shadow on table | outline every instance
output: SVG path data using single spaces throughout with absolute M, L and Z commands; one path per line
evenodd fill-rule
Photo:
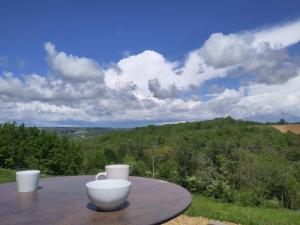
M 85 206 L 90 210 L 95 211 L 99 211 L 101 212 L 102 210 L 97 209 L 97 207 L 91 203 L 89 203 Z M 130 203 L 127 201 L 123 203 L 120 208 L 119 208 L 115 210 L 112 211 L 122 210 L 128 207 L 129 207 Z

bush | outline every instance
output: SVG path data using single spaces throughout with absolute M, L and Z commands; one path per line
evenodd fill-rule
M 279 208 L 283 207 L 282 202 L 280 201 L 275 197 L 272 199 L 263 200 L 260 205 L 260 207 L 269 208 Z
M 231 188 L 226 182 L 218 180 L 214 180 L 211 185 L 210 185 L 207 187 L 205 193 L 204 191 L 205 196 L 210 197 L 212 197 L 216 199 L 219 199 L 226 202 L 232 202 L 233 200 L 233 194 Z
M 244 206 L 248 206 L 255 207 L 260 205 L 264 200 L 264 198 L 258 194 L 252 191 L 248 190 L 239 190 L 234 193 L 234 201 L 239 205 Z
M 199 179 L 195 176 L 189 176 L 187 177 L 183 180 L 181 180 L 183 186 L 184 185 L 189 191 L 194 192 L 198 192 L 202 190 L 203 189 L 201 180 Z
M 173 160 L 168 160 L 170 161 L 163 162 L 159 165 L 158 170 L 158 174 L 159 178 L 167 180 L 171 182 L 173 182 L 177 183 L 179 180 L 179 175 L 177 171 L 177 166 L 178 168 L 177 162 Z

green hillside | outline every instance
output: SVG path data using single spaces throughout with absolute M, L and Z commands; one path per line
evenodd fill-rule
M 234 202 L 243 206 L 278 207 L 284 207 L 295 209 L 300 207 L 300 136 L 291 133 L 283 134 L 269 126 L 234 120 L 229 118 L 208 121 L 196 122 L 159 126 L 151 126 L 124 131 L 115 132 L 80 144 L 85 152 L 84 173 L 95 173 L 106 164 L 123 162 L 132 165 L 134 175 L 145 176 L 152 176 L 178 183 L 186 187 L 191 191 L 226 202 Z

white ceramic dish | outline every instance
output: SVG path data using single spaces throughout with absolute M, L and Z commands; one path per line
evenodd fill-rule
M 38 170 L 28 170 L 24 171 L 20 171 L 16 172 L 16 179 L 19 193 L 20 192 L 29 192 L 36 191 L 38 187 L 40 175 L 40 171 Z
M 99 180 L 93 181 L 86 183 L 87 195 L 91 202 L 99 209 L 105 211 L 109 211 L 118 209 L 126 200 L 129 194 L 131 186 L 131 182 L 126 180 L 108 179 L 104 179 L 106 180 Z
M 121 164 L 117 164 L 113 165 L 109 165 L 105 166 L 105 172 L 98 173 L 95 178 L 97 180 L 98 180 L 100 176 L 104 176 L 107 179 L 115 179 L 128 180 L 129 174 L 129 170 L 130 166 L 129 165 Z

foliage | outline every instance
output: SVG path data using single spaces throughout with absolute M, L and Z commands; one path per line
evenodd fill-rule
M 283 119 L 281 119 L 276 123 L 279 124 L 286 124 L 288 123 L 284 120 L 286 119 L 281 118 Z
M 292 209 L 300 209 L 300 136 L 289 132 L 285 134 L 278 131 L 269 126 L 246 121 L 234 120 L 231 117 L 209 121 L 193 122 L 160 126 L 151 126 L 124 131 L 119 131 L 81 143 L 85 153 L 86 165 L 84 173 L 94 173 L 104 168 L 105 163 L 128 163 L 133 166 L 132 175 L 149 176 L 175 182 L 189 189 L 190 191 L 227 202 L 236 202 L 241 205 L 247 206 L 272 207 L 282 206 Z M 104 154 L 104 159 L 96 158 L 97 154 Z M 89 166 L 97 164 L 97 166 Z
M 6 123 L 0 126 L 0 167 L 17 170 L 26 169 L 39 169 L 42 173 L 52 175 L 68 175 L 79 174 L 82 168 L 83 156 L 81 148 L 76 144 L 66 137 L 60 137 L 53 133 L 49 133 L 43 130 L 42 131 L 36 128 L 26 128 L 22 125 L 18 126 L 14 123 Z

